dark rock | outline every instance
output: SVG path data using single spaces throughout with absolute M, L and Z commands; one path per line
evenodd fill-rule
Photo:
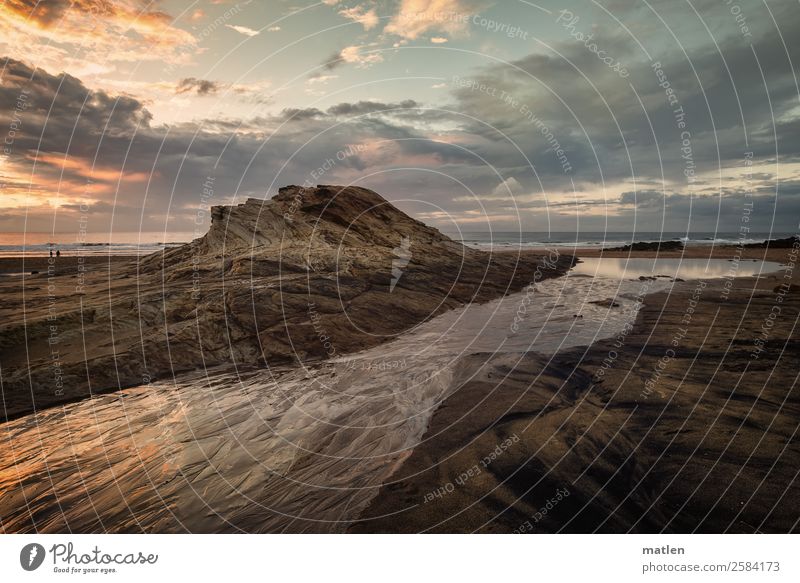
M 758 243 L 746 244 L 742 246 L 745 248 L 763 248 L 782 249 L 791 248 L 797 245 L 800 245 L 800 237 L 796 236 L 791 236 L 791 237 L 768 240 Z
M 789 293 L 793 294 L 796 293 L 800 293 L 800 285 L 796 284 L 781 284 L 772 289 L 776 293 Z
M 600 306 L 609 308 L 614 307 L 619 307 L 620 304 L 610 298 L 606 299 L 598 300 L 588 302 L 588 303 Z
M 363 187 L 320 186 L 311 188 L 286 186 L 271 200 L 249 199 L 241 205 L 213 207 L 209 233 L 189 243 L 114 267 L 107 273 L 87 273 L 83 299 L 77 293 L 59 299 L 60 362 L 64 393 L 54 394 L 52 364 L 47 353 L 30 361 L 22 354 L 3 360 L 3 378 L 7 407 L 10 416 L 84 397 L 90 394 L 144 383 L 200 367 L 285 365 L 360 350 L 383 342 L 443 312 L 472 301 L 484 302 L 522 289 L 533 281 L 561 275 L 573 266 L 574 257 L 565 255 L 549 266 L 539 254 L 490 253 L 468 248 L 399 210 L 376 193 Z M 21 337 L 31 346 L 47 348 L 49 330 L 47 303 L 40 295 L 20 321 L 4 322 L 0 328 L 0 350 L 16 346 Z
M 684 243 L 681 241 L 663 241 L 659 242 L 635 242 L 631 244 L 620 247 L 608 249 L 612 251 L 680 251 L 684 250 Z

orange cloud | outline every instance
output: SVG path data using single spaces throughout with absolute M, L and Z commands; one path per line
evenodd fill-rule
M 454 37 L 468 35 L 472 15 L 478 12 L 485 3 L 479 0 L 401 0 L 398 11 L 392 18 L 383 31 L 388 34 L 393 34 L 409 40 L 414 40 L 430 32 L 442 32 Z
M 3 4 L 2 9 L 10 14 L 41 27 L 46 28 L 53 26 L 59 19 L 63 18 L 66 12 L 71 9 L 97 16 L 110 16 L 114 14 L 114 6 L 109 2 L 101 0 L 57 0 L 44 2 L 40 0 L 8 0 Z
M 24 47 L 37 46 L 48 47 L 40 55 L 39 66 L 63 68 L 87 60 L 84 56 L 74 62 L 70 55 L 82 50 L 85 55 L 93 54 L 105 62 L 131 62 L 146 59 L 173 62 L 186 62 L 197 44 L 190 33 L 173 25 L 173 17 L 161 11 L 152 10 L 150 2 L 135 0 L 116 2 L 104 0 L 8 0 L 0 5 L 0 46 L 10 56 L 17 58 L 30 58 L 30 53 Z M 71 45 L 71 50 L 60 45 Z
M 114 194 L 121 185 L 146 182 L 151 176 L 146 172 L 130 172 L 117 168 L 92 166 L 90 161 L 56 154 L 44 153 L 37 155 L 31 153 L 24 163 L 11 164 L 7 160 L 0 168 L 0 180 L 3 192 L 3 208 L 8 209 L 28 208 L 34 206 L 46 206 L 52 208 L 73 204 L 87 204 L 102 201 L 104 197 Z
M 69 172 L 85 180 L 86 184 L 92 184 L 96 182 L 116 183 L 120 182 L 127 183 L 148 181 L 149 174 L 141 172 L 126 172 L 122 169 L 105 167 L 92 166 L 89 161 L 57 154 L 41 153 L 35 157 L 36 165 L 43 164 L 62 172 Z

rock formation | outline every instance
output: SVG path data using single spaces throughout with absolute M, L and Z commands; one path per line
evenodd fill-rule
M 320 186 L 313 188 L 287 186 L 270 200 L 249 199 L 242 205 L 213 207 L 209 233 L 188 244 L 90 274 L 39 274 L 25 279 L 25 293 L 0 327 L 0 359 L 7 418 L 93 393 L 146 383 L 184 371 L 223 365 L 242 367 L 284 365 L 335 356 L 376 345 L 440 313 L 467 302 L 482 302 L 522 288 L 532 281 L 540 259 L 536 254 L 488 253 L 466 247 L 398 210 L 375 192 L 359 187 Z M 572 265 L 572 256 L 539 267 L 545 277 L 559 275 Z
M 619 247 L 608 249 L 611 251 L 654 251 L 658 252 L 663 251 L 682 251 L 686 245 L 681 241 L 656 241 L 654 242 L 637 242 Z
M 800 245 L 800 237 L 795 235 L 790 237 L 767 240 L 762 242 L 742 245 L 745 248 L 788 249 Z

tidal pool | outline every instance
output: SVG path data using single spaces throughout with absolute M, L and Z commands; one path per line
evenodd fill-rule
M 730 277 L 748 277 L 772 273 L 781 269 L 780 263 L 758 260 L 742 260 L 738 262 L 721 259 L 646 258 L 586 258 L 574 267 L 570 274 L 614 279 L 618 280 L 635 279 L 642 277 L 660 277 L 676 279 L 706 279 Z

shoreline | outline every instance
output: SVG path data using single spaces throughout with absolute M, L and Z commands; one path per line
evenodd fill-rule
M 674 285 L 670 290 L 647 294 L 632 328 L 625 334 L 547 357 L 534 353 L 472 354 L 463 361 L 459 389 L 436 409 L 422 442 L 384 486 L 350 531 L 360 533 L 463 532 L 547 533 L 560 532 L 790 532 L 800 522 L 800 484 L 796 483 L 793 464 L 776 464 L 776 459 L 800 459 L 800 394 L 795 373 L 800 367 L 800 343 L 796 326 L 800 318 L 800 270 L 795 269 L 788 279 L 782 271 L 755 278 L 714 279 L 701 286 L 696 279 Z M 746 258 L 797 262 L 797 252 L 790 249 L 746 249 Z M 643 251 L 623 254 L 642 258 Z
M 117 265 L 135 261 L 139 258 L 134 255 L 104 255 L 99 254 L 81 256 L 67 255 L 51 258 L 46 256 L 36 257 L 25 256 L 13 257 L 0 257 L 0 276 L 46 274 L 51 265 L 58 275 L 77 272 L 80 266 L 90 267 Z
M 545 253 L 549 250 L 556 249 L 560 254 L 591 258 L 652 258 L 675 259 L 719 259 L 734 260 L 737 256 L 741 259 L 750 260 L 781 261 L 786 255 L 788 249 L 774 248 L 742 248 L 735 246 L 709 246 L 690 246 L 681 251 L 657 251 L 653 250 L 641 251 L 628 251 L 583 247 L 578 248 L 566 247 L 540 247 L 530 248 L 530 250 L 539 253 Z M 493 253 L 507 253 L 516 254 L 518 249 L 494 249 Z M 527 247 L 522 251 L 528 251 Z
M 778 261 L 785 255 L 787 249 L 755 248 L 741 248 L 729 245 L 720 246 L 716 245 L 690 246 L 681 251 L 625 251 L 605 249 L 593 247 L 564 247 L 556 245 L 551 247 L 534 247 L 477 249 L 487 253 L 502 255 L 546 255 L 555 249 L 561 256 L 623 258 L 629 258 L 714 259 L 731 259 L 738 255 L 744 260 L 755 260 Z M 122 255 L 97 254 L 95 255 L 66 255 L 53 259 L 56 265 L 71 271 L 80 264 L 96 266 L 124 264 L 142 259 L 148 255 Z M 17 274 L 24 273 L 30 275 L 32 271 L 47 272 L 50 259 L 46 256 L 16 256 L 14 257 L 0 257 L 0 275 Z

